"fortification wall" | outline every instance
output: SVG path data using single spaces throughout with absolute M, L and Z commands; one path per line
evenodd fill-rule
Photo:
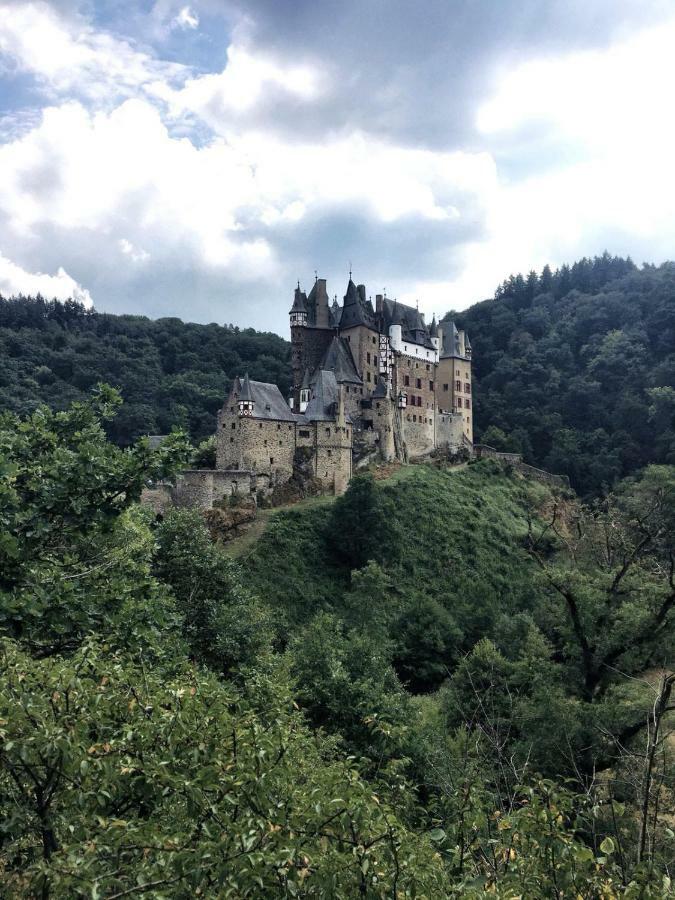
M 464 432 L 464 424 L 462 415 L 451 413 L 437 412 L 435 419 L 436 445 L 438 448 L 454 450 L 458 449 L 462 444 Z
M 340 425 L 333 422 L 315 422 L 314 426 L 315 430 L 315 476 L 322 484 L 325 490 L 333 491 L 337 495 L 344 493 L 352 475 L 352 425 Z
M 272 483 L 281 483 L 291 477 L 293 470 L 293 460 L 296 440 L 295 433 L 296 427 L 295 423 L 260 420 L 245 417 L 238 420 L 237 437 L 240 447 L 239 468 L 249 470 L 257 474 L 267 475 Z

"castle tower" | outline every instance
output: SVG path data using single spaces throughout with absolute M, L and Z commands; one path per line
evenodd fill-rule
M 293 304 L 289 313 L 291 336 L 291 361 L 292 375 L 291 408 L 298 411 L 300 402 L 300 389 L 303 377 L 303 366 L 305 335 L 308 322 L 307 299 L 298 282 L 298 286 L 295 290 Z
M 473 443 L 473 405 L 472 382 L 471 345 L 466 332 L 458 330 L 453 322 L 445 322 L 440 325 L 441 347 L 436 380 L 438 403 L 439 407 L 446 412 L 462 418 L 462 430 L 466 439 Z

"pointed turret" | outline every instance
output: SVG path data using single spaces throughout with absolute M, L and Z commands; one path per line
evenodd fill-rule
M 307 296 L 301 291 L 299 282 L 295 291 L 293 304 L 289 314 L 291 326 L 306 326 L 308 317 L 307 304 Z
M 254 402 L 248 373 L 246 373 L 243 380 L 240 384 L 240 388 L 238 400 L 238 405 L 240 416 L 251 416 L 254 411 Z

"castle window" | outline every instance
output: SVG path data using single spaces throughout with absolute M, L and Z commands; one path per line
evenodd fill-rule
M 267 441 L 265 438 L 264 442 L 264 446 L 267 446 Z
M 277 425 L 277 430 L 280 431 L 281 429 L 281 425 L 279 422 Z
M 462 405 L 462 400 L 461 398 L 457 398 L 456 404 L 458 409 L 461 409 Z
M 326 429 L 326 436 L 330 437 L 330 427 L 329 427 L 327 428 Z
M 417 406 L 420 407 L 421 407 L 422 403 L 422 398 L 423 397 L 419 396 L 417 398 Z
M 349 386 L 345 386 L 345 393 L 349 394 Z
M 367 352 L 367 363 L 370 364 L 371 362 L 371 356 L 370 352 Z
M 461 381 L 456 381 L 455 386 L 456 391 L 461 391 L 461 386 L 462 388 Z
M 376 344 L 376 338 L 374 337 L 372 337 L 372 343 L 375 344 Z
M 431 368 L 429 364 L 426 365 L 426 370 L 429 371 L 430 371 L 430 367 Z
M 458 368 L 456 371 L 456 375 L 459 376 L 460 376 L 460 371 Z
M 404 345 L 404 351 L 407 352 L 407 345 Z
M 262 423 L 259 423 L 259 429 L 262 429 L 263 426 Z
M 430 380 L 429 383 L 429 390 L 432 391 L 434 390 L 434 382 Z
M 379 409 L 380 409 L 380 403 L 378 402 L 376 402 L 376 408 Z
M 469 399 L 465 399 L 465 408 L 468 409 L 470 408 L 470 401 Z
M 237 423 L 233 422 L 231 428 L 232 426 L 232 430 L 235 430 L 236 428 L 236 424 Z
M 303 438 L 309 438 L 311 433 L 307 430 L 300 430 L 299 432 L 299 436 Z
M 410 384 L 410 380 L 409 375 L 405 375 L 404 378 L 404 384 L 405 386 L 409 386 Z
M 422 387 L 422 382 L 420 378 L 416 378 L 416 387 L 419 389 L 423 388 Z
M 371 374 L 369 370 L 367 373 L 367 382 L 371 382 Z
M 230 440 L 231 443 L 234 443 L 234 437 L 231 437 Z
M 413 422 L 416 422 L 417 420 L 417 416 L 415 415 L 413 415 Z
M 282 446 L 282 442 L 283 441 L 279 440 L 279 446 Z
M 289 432 L 291 432 L 293 428 L 292 424 L 291 426 L 290 424 L 288 427 Z
M 329 448 L 327 451 L 327 455 L 329 458 L 332 454 L 332 452 Z
M 471 393 L 471 384 L 467 382 L 466 384 L 465 382 L 465 392 L 467 393 Z
M 376 367 L 378 364 L 378 359 L 377 355 L 374 355 L 373 359 L 373 363 Z
M 449 385 L 446 383 L 444 383 L 443 386 L 443 391 L 447 392 L 449 389 Z
M 270 463 L 271 465 L 274 464 L 274 457 L 270 457 Z

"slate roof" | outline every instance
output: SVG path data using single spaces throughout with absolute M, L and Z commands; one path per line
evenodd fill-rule
M 348 284 L 344 300 L 340 322 L 340 328 L 344 329 L 362 325 L 372 328 L 376 328 L 376 324 L 372 312 L 372 305 L 365 300 L 365 287 L 360 284 L 358 289 L 350 277 Z
M 380 377 L 378 377 L 377 383 L 375 388 L 372 394 L 372 397 L 378 399 L 382 398 L 386 398 L 387 394 L 387 387 L 385 381 Z
M 338 327 L 340 324 L 342 310 L 338 303 L 335 297 L 329 311 L 330 323 L 332 327 Z
M 358 373 L 351 350 L 350 344 L 343 338 L 334 335 L 318 368 L 318 371 L 323 370 L 332 371 L 338 383 L 348 383 L 362 385 L 363 381 Z
M 398 324 L 402 325 L 402 339 L 421 345 L 431 350 L 435 349 L 431 339 L 430 332 L 424 321 L 422 314 L 415 308 L 384 297 L 382 311 L 382 322 L 384 331 L 388 332 L 390 325 Z
M 301 291 L 299 286 L 295 289 L 294 300 L 291 312 L 307 312 L 307 298 L 304 292 Z
M 281 393 L 277 385 L 249 380 L 247 374 L 243 380 L 238 379 L 235 385 L 238 399 L 247 399 L 243 393 L 247 391 L 249 399 L 253 401 L 254 406 L 251 418 L 276 421 L 295 422 L 298 417 L 294 415 Z
M 332 421 L 336 418 L 339 393 L 339 386 L 334 373 L 330 371 L 319 369 L 312 388 L 312 395 L 304 413 L 304 418 L 309 421 Z M 351 423 L 350 417 L 346 415 L 346 421 Z
M 454 357 L 465 358 L 460 349 L 459 334 L 454 322 L 442 322 L 441 326 L 443 333 L 443 346 L 441 354 L 441 358 L 447 358 Z M 465 349 L 471 350 L 471 346 L 467 335 L 465 333 Z

